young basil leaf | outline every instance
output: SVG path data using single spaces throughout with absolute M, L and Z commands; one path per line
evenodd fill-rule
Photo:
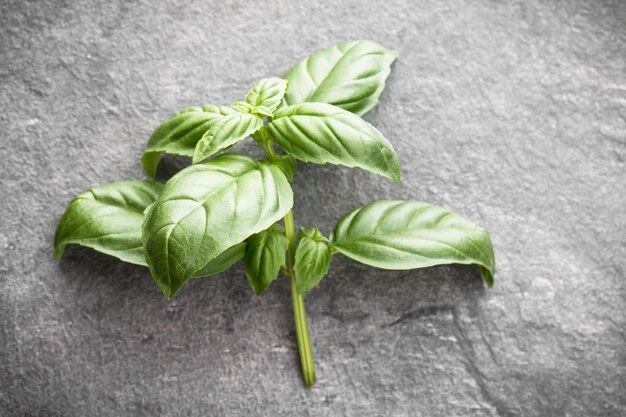
M 141 227 L 144 217 L 144 210 L 156 200 L 162 189 L 163 185 L 155 181 L 139 180 L 133 181 L 111 183 L 91 188 L 74 198 L 67 207 L 57 227 L 55 238 L 55 249 L 54 256 L 56 260 L 61 260 L 66 244 L 77 244 L 91 248 L 133 264 L 146 265 L 143 250 L 141 234 Z
M 393 147 L 378 130 L 358 116 L 335 106 L 323 103 L 305 103 L 279 109 L 274 115 L 274 119 L 262 129 L 268 130 L 272 138 L 289 154 L 302 161 L 322 164 L 329 163 L 362 168 L 386 177 L 399 183 L 399 163 Z
M 256 115 L 261 118 L 270 117 L 274 116 L 273 115 L 273 110 L 271 110 L 267 107 L 263 106 L 257 106 L 253 109 L 252 113 Z
M 193 278 L 201 278 L 208 277 L 222 273 L 228 269 L 237 262 L 243 258 L 246 250 L 247 244 L 246 242 L 242 242 L 227 249 L 219 255 L 210 261 L 201 269 L 193 274 Z
M 323 102 L 333 104 L 359 115 L 363 115 L 378 103 L 378 99 L 384 88 L 386 79 L 390 72 L 390 67 L 397 56 L 397 52 L 387 50 L 378 44 L 370 41 L 360 41 L 348 42 L 326 49 L 317 52 L 292 67 L 283 77 L 289 82 L 285 96 L 285 104 L 290 105 L 308 102 Z
M 412 269 L 444 264 L 477 264 L 489 288 L 493 285 L 493 277 L 495 273 L 495 261 L 492 245 L 488 232 L 459 215 L 444 208 L 416 201 L 379 201 L 354 210 L 344 216 L 337 224 L 331 237 L 332 247 L 346 256 L 368 265 L 385 269 Z
M 213 259 L 232 246 L 265 229 L 286 215 L 293 205 L 293 195 L 288 180 L 278 167 L 260 162 L 243 155 L 235 154 L 223 154 L 204 164 L 193 165 L 182 170 L 166 183 L 161 195 L 147 213 L 143 226 L 143 240 L 146 259 L 154 278 L 166 297 L 172 298 L 188 279 Z
M 252 105 L 246 102 L 242 101 L 238 101 L 237 102 L 233 102 L 230 106 L 235 109 L 241 113 L 243 113 L 252 114 L 255 107 Z
M 275 165 L 281 169 L 289 181 L 292 182 L 296 171 L 296 160 L 289 155 L 285 154 L 271 162 Z
M 295 260 L 294 269 L 296 285 L 299 293 L 303 293 L 315 287 L 327 273 L 329 269 L 331 258 L 331 252 L 328 243 L 328 239 L 323 236 L 317 228 L 301 228 L 299 234 L 299 243 L 295 255 Z
M 150 176 L 155 177 L 157 166 L 163 152 L 186 156 L 193 156 L 196 144 L 201 138 L 213 125 L 218 120 L 225 115 L 236 112 L 231 107 L 206 105 L 201 107 L 189 107 L 181 111 L 164 123 L 159 126 L 150 137 L 147 148 L 142 157 L 142 164 L 145 170 Z
M 270 110 L 270 114 L 267 116 L 271 116 L 271 113 L 277 109 L 282 100 L 286 90 L 288 82 L 283 79 L 275 77 L 261 79 L 261 80 L 256 83 L 254 87 L 249 91 L 245 98 L 246 102 L 256 107 L 262 106 Z
M 263 124 L 262 119 L 255 115 L 244 113 L 234 113 L 225 116 L 212 126 L 210 130 L 197 142 L 193 157 L 193 164 L 198 163 L 220 151 L 225 149 L 243 140 L 259 129 Z
M 256 295 L 262 294 L 271 283 L 277 278 L 281 268 L 285 263 L 286 252 L 289 246 L 289 242 L 281 226 L 274 224 L 268 229 L 252 236 L 247 239 L 247 247 L 244 260 L 245 264 L 245 272 L 248 280 L 252 288 Z
M 261 105 L 255 106 L 246 102 L 238 101 L 231 104 L 230 106 L 242 113 L 254 114 L 261 118 L 270 117 L 273 115 L 273 110 Z

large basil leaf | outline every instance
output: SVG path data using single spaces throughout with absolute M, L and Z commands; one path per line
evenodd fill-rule
M 295 255 L 295 259 L 294 270 L 296 285 L 298 292 L 303 293 L 315 287 L 327 273 L 329 269 L 331 258 L 331 252 L 328 244 L 328 240 L 321 234 L 317 228 L 301 228 L 299 234 L 299 243 Z
M 269 285 L 277 278 L 281 268 L 285 264 L 286 252 L 290 243 L 283 230 L 279 225 L 276 224 L 268 229 L 252 236 L 247 241 L 247 247 L 245 257 L 245 272 L 248 280 L 255 294 L 259 295 L 264 292 Z
M 338 223 L 331 237 L 332 246 L 341 253 L 364 264 L 386 269 L 411 269 L 443 264 L 477 264 L 488 286 L 492 286 L 495 272 L 495 260 L 492 245 L 488 232 L 459 215 L 447 209 L 425 203 L 413 201 L 379 201 L 354 210 L 344 216 Z
M 236 112 L 223 117 L 216 123 L 211 128 L 197 143 L 195 149 L 193 156 L 193 163 L 196 164 L 220 151 L 229 147 L 246 138 L 259 129 L 263 124 L 262 119 L 253 114 Z
M 157 128 L 151 136 L 146 149 L 142 157 L 142 164 L 146 172 L 153 178 L 156 174 L 157 166 L 163 152 L 192 157 L 197 143 L 205 133 L 209 131 L 215 122 L 227 114 L 235 113 L 237 111 L 229 107 L 206 105 L 201 107 L 189 107 L 181 111 Z
M 323 102 L 333 104 L 360 115 L 364 114 L 378 103 L 378 99 L 384 88 L 386 79 L 390 72 L 390 66 L 397 56 L 397 52 L 387 50 L 378 44 L 370 41 L 360 41 L 348 42 L 326 49 L 317 52 L 292 67 L 283 77 L 289 82 L 285 96 L 287 106 L 307 102 Z
M 232 246 L 265 229 L 286 215 L 293 205 L 293 194 L 285 175 L 278 167 L 237 154 L 223 154 L 204 164 L 193 165 L 182 170 L 167 182 L 161 195 L 147 212 L 143 228 L 143 237 L 146 260 L 157 283 L 168 298 L 173 297 L 187 280 L 210 261 Z
M 237 262 L 243 258 L 246 250 L 247 242 L 242 242 L 227 249 L 219 255 L 210 261 L 201 269 L 193 274 L 193 278 L 198 278 L 209 277 L 224 272 Z
M 55 238 L 55 259 L 60 260 L 67 244 L 79 244 L 116 257 L 124 261 L 140 265 L 146 265 L 143 250 L 141 234 L 141 227 L 144 217 L 144 210 L 157 199 L 163 187 L 161 183 L 145 180 L 111 183 L 91 188 L 74 198 L 67 207 L 57 227 Z
M 285 93 L 287 86 L 287 81 L 280 78 L 272 77 L 259 80 L 255 85 L 248 93 L 245 98 L 246 102 L 255 107 L 263 106 L 273 113 L 281 102 Z
M 393 147 L 378 130 L 358 116 L 333 105 L 322 103 L 306 103 L 278 109 L 274 115 L 274 119 L 262 129 L 268 130 L 272 138 L 289 154 L 302 161 L 322 164 L 329 163 L 365 169 L 399 182 L 399 164 Z

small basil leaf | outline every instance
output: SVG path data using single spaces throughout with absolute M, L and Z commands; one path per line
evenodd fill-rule
M 373 42 L 361 40 L 348 42 L 326 49 L 317 52 L 292 67 L 283 77 L 289 82 L 284 100 L 287 105 L 299 104 L 306 102 L 323 102 L 336 105 L 346 110 L 360 115 L 364 114 L 377 104 L 385 85 L 385 81 L 390 72 L 390 67 L 397 56 L 397 52 L 387 50 L 378 44 Z
M 243 140 L 259 129 L 263 124 L 262 119 L 255 115 L 244 113 L 234 113 L 223 117 L 215 124 L 211 128 L 197 143 L 193 156 L 193 163 L 196 164 L 220 151 L 225 149 Z
M 328 240 L 321 234 L 317 228 L 301 228 L 299 234 L 299 243 L 295 255 L 294 271 L 296 284 L 299 293 L 303 293 L 315 287 L 327 273 L 329 269 L 331 258 L 331 252 L 328 244 Z
M 162 124 L 154 131 L 150 138 L 146 149 L 142 157 L 142 164 L 146 172 L 153 177 L 156 175 L 156 171 L 162 152 L 186 156 L 192 156 L 194 152 L 196 144 L 201 138 L 213 125 L 218 120 L 226 114 L 234 113 L 236 111 L 230 107 L 206 105 L 201 107 L 191 107 L 184 109 Z
M 208 277 L 222 273 L 228 269 L 237 262 L 243 258 L 246 250 L 247 242 L 242 242 L 227 249 L 215 258 L 210 261 L 201 269 L 193 274 L 193 278 L 199 278 Z
M 273 161 L 271 163 L 277 166 L 285 175 L 289 181 L 293 181 L 294 176 L 296 171 L 296 160 L 289 155 L 284 155 L 279 156 L 280 157 Z
M 91 188 L 74 198 L 68 206 L 58 224 L 55 236 L 55 260 L 61 260 L 66 244 L 77 244 L 91 248 L 133 264 L 146 265 L 142 246 L 141 227 L 144 217 L 144 210 L 156 200 L 162 189 L 162 184 L 152 181 L 140 180 L 106 184 Z
M 286 215 L 293 205 L 293 195 L 288 180 L 278 167 L 260 162 L 243 155 L 235 154 L 223 154 L 206 163 L 193 165 L 182 170 L 166 183 L 163 192 L 147 213 L 143 225 L 143 238 L 146 260 L 154 278 L 166 297 L 171 298 L 179 291 L 186 281 L 210 261 L 232 246 L 242 242 L 250 236 L 267 228 Z
M 247 247 L 244 260 L 245 264 L 245 272 L 248 280 L 252 288 L 256 295 L 262 294 L 271 283 L 277 278 L 281 268 L 285 263 L 286 252 L 289 246 L 289 242 L 281 226 L 275 224 L 268 229 L 252 236 L 247 239 Z
M 261 118 L 270 117 L 273 115 L 273 110 L 271 110 L 267 107 L 263 106 L 258 106 L 253 109 L 252 113 L 256 115 Z
M 273 120 L 264 127 L 275 141 L 289 154 L 302 161 L 323 164 L 328 163 L 362 168 L 386 177 L 399 183 L 399 164 L 393 147 L 378 130 L 358 116 L 333 105 L 322 103 L 306 103 L 282 108 L 275 112 Z
M 246 102 L 237 101 L 231 104 L 231 107 L 242 113 L 252 114 L 256 115 L 261 118 L 270 117 L 273 115 L 273 110 L 261 105 L 257 106 L 254 106 Z
M 241 113 L 252 114 L 254 109 L 254 106 L 246 102 L 240 101 L 239 101 L 232 103 L 230 106 L 235 109 Z
M 261 79 L 248 93 L 245 98 L 246 102 L 255 107 L 263 106 L 269 110 L 270 114 L 277 109 L 282 100 L 286 90 L 288 82 L 283 79 L 275 77 Z
M 488 286 L 492 287 L 495 270 L 495 260 L 492 245 L 488 232 L 459 215 L 444 208 L 416 201 L 379 201 L 354 210 L 344 216 L 338 223 L 331 237 L 332 247 L 346 256 L 368 265 L 385 269 L 412 269 L 444 264 L 477 264 Z

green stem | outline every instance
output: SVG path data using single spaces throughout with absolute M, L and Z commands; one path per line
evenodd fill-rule
M 284 218 L 285 233 L 289 241 L 287 257 L 287 272 L 290 282 L 292 297 L 294 316 L 296 335 L 299 352 L 301 370 L 304 384 L 308 388 L 312 387 L 315 383 L 316 377 L 312 351 L 303 296 L 299 293 L 297 289 L 293 267 L 295 260 L 295 229 L 292 210 L 290 210 Z M 261 130 L 252 135 L 252 136 L 267 154 L 271 161 L 278 159 L 273 147 L 273 141 Z
M 314 363 L 311 345 L 303 296 L 297 290 L 293 269 L 295 257 L 295 230 L 293 218 L 293 212 L 290 210 L 284 219 L 285 231 L 289 240 L 289 244 L 287 260 L 287 268 L 290 281 L 293 305 L 296 334 L 298 345 L 300 360 L 301 370 L 305 386 L 309 388 L 315 384 L 316 379 Z

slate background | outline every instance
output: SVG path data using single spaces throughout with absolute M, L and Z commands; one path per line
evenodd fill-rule
M 318 1 L 312 2 L 120 1 L 3 1 L 0 6 L 0 330 L 0 415 L 5 416 L 307 416 L 626 416 L 626 233 L 626 3 L 617 1 Z M 330 276 L 306 297 L 319 381 L 313 390 L 304 390 L 299 376 L 288 286 L 282 279 L 261 299 L 248 290 L 241 266 L 217 278 L 191 282 L 172 303 L 166 301 L 144 268 L 127 265 L 87 249 L 70 248 L 61 264 L 51 260 L 54 228 L 70 198 L 94 184 L 144 177 L 138 158 L 153 127 L 183 106 L 239 100 L 257 78 L 282 74 L 291 64 L 314 51 L 352 38 L 368 38 L 401 52 L 379 106 L 365 117 L 391 139 L 401 159 L 403 184 L 399 187 L 368 173 L 334 167 L 302 166 L 295 181 L 297 224 L 319 224 L 326 233 L 342 213 L 378 198 L 415 198 L 450 207 L 491 230 L 498 263 L 497 286 L 487 291 L 474 268 L 459 266 L 400 272 L 377 271 L 336 256 Z M 163 177 L 187 161 L 171 159 L 164 164 Z

